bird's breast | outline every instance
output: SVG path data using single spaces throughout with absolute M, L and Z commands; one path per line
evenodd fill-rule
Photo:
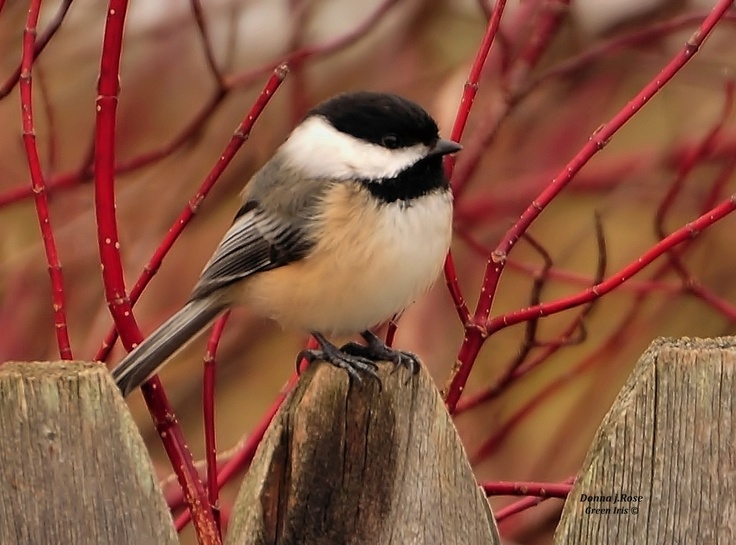
M 380 202 L 358 183 L 339 183 L 326 192 L 318 217 L 314 218 L 316 246 L 304 259 L 281 268 L 255 275 L 244 285 L 243 296 L 252 309 L 276 320 L 286 327 L 293 327 L 330 334 L 350 334 L 367 329 L 391 318 L 428 290 L 439 274 L 451 241 L 452 199 L 449 191 L 437 190 L 410 201 Z

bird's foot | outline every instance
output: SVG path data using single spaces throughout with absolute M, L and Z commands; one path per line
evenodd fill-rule
M 418 357 L 411 352 L 394 349 L 385 344 L 382 340 L 370 331 L 366 331 L 360 334 L 366 341 L 368 345 L 363 345 L 355 342 L 351 342 L 343 345 L 340 349 L 343 353 L 375 362 L 380 361 L 388 361 L 393 363 L 396 368 L 401 367 L 405 367 L 414 375 L 420 370 L 420 363 Z
M 328 341 L 325 337 L 320 334 L 312 334 L 320 345 L 320 349 L 306 349 L 301 351 L 297 357 L 297 370 L 302 359 L 304 359 L 310 364 L 314 361 L 320 360 L 325 361 L 337 367 L 345 370 L 352 379 L 362 382 L 363 376 L 367 375 L 380 381 L 377 371 L 378 367 L 374 360 L 368 358 L 357 354 L 352 354 L 345 352 Z

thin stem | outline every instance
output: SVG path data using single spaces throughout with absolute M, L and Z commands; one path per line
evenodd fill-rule
M 36 139 L 33 114 L 33 101 L 32 70 L 36 53 L 36 28 L 42 0 L 33 0 L 30 5 L 23 35 L 22 55 L 20 67 L 20 99 L 22 123 L 22 136 L 30 173 L 32 190 L 49 272 L 52 290 L 52 302 L 54 313 L 54 323 L 60 358 L 67 360 L 72 359 L 72 352 L 68 332 L 63 276 L 51 222 L 45 181 L 41 165 Z
M 512 515 L 517 514 L 521 512 L 537 505 L 543 501 L 546 501 L 550 496 L 545 497 L 529 497 L 518 501 L 502 509 L 495 513 L 496 522 L 500 522 Z M 573 476 L 558 484 L 561 486 L 566 485 L 572 485 L 577 477 Z
M 541 498 L 560 498 L 565 499 L 568 495 L 572 488 L 572 483 L 565 482 L 559 483 L 524 482 L 508 481 L 494 481 L 480 484 L 487 496 L 533 496 Z
M 484 35 L 465 83 L 450 137 L 453 141 L 460 142 L 462 138 L 478 89 L 481 74 L 489 55 L 491 47 L 498 32 L 501 19 L 507 0 L 496 0 Z M 448 253 L 444 266 L 444 274 L 447 286 L 459 316 L 463 324 L 467 325 L 470 321 L 470 313 L 460 287 L 452 255 Z M 444 163 L 445 173 L 448 179 L 452 178 L 456 160 L 454 156 L 445 156 Z
M 204 361 L 203 398 L 203 415 L 205 442 L 205 453 L 207 477 L 207 488 L 210 505 L 213 511 L 220 536 L 222 536 L 219 503 L 219 488 L 217 484 L 217 456 L 215 410 L 216 360 L 218 346 L 230 313 L 226 312 L 215 322 L 207 345 L 207 349 Z

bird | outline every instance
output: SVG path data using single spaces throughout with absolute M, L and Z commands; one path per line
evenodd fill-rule
M 125 356 L 111 372 L 123 396 L 130 394 L 226 309 L 243 304 L 256 314 L 275 320 L 283 327 L 311 333 L 320 348 L 301 350 L 296 362 L 322 360 L 346 371 L 350 377 L 377 376 L 377 361 L 388 361 L 416 373 L 420 364 L 416 354 L 391 348 L 370 330 L 400 313 L 430 288 L 440 273 L 451 242 L 453 207 L 451 187 L 442 167 L 443 156 L 460 151 L 461 144 L 440 137 L 437 123 L 423 107 L 397 94 L 366 91 L 341 92 L 310 109 L 266 163 L 251 178 L 241 194 L 242 206 L 203 270 L 186 304 Z M 338 348 L 327 337 L 360 334 L 366 343 L 349 342 Z

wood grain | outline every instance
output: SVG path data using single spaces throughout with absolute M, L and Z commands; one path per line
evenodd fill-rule
M 381 367 L 382 388 L 372 379 L 350 383 L 345 372 L 326 364 L 313 364 L 304 374 L 268 430 L 240 492 L 233 511 L 226 544 L 356 544 L 369 545 L 456 544 L 479 545 L 499 543 L 487 501 L 477 485 L 459 438 L 432 380 L 423 369 L 414 377 L 403 368 L 390 373 L 391 366 Z
M 653 544 L 736 543 L 736 420 L 734 416 L 734 393 L 736 389 L 736 337 L 715 339 L 658 339 L 642 357 L 599 429 L 584 463 L 580 476 L 567 500 L 555 537 L 555 544 L 608 544 L 649 543 Z M 621 501 L 622 494 L 636 497 L 637 501 Z M 582 495 L 603 497 L 596 501 L 585 501 Z
M 172 544 L 178 543 L 169 512 L 154 478 L 152 465 L 141 437 L 107 370 L 98 363 L 72 362 L 31 362 L 27 363 L 7 363 L 0 367 L 0 544 L 24 545 L 69 544 L 79 545 Z

